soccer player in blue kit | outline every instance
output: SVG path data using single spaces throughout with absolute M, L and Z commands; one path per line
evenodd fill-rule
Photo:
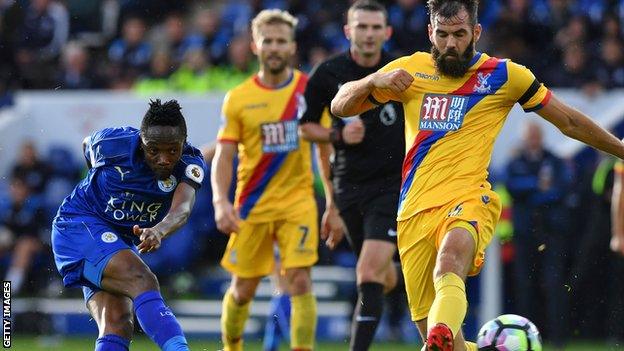
M 150 101 L 150 106 L 143 119 L 140 130 L 130 127 L 103 129 L 86 138 L 83 143 L 83 149 L 89 172 L 60 206 L 52 227 L 52 245 L 56 264 L 66 287 L 82 287 L 87 306 L 99 329 L 99 336 L 95 344 L 95 351 L 128 351 L 133 331 L 133 313 L 148 336 L 163 350 L 189 350 L 184 334 L 172 311 L 166 306 L 160 293 L 157 279 L 140 257 L 138 253 L 151 252 L 159 248 L 163 239 L 186 223 L 195 200 L 195 194 L 204 177 L 206 166 L 200 152 L 186 142 L 187 132 L 186 123 L 177 100 L 173 100 L 163 103 L 159 100 Z

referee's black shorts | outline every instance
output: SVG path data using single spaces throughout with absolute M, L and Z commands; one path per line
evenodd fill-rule
M 396 221 L 398 201 L 399 196 L 398 192 L 384 192 L 386 193 L 369 194 L 366 196 L 361 196 L 357 199 L 350 201 L 346 204 L 341 202 L 340 196 L 335 197 L 342 218 L 346 224 L 347 230 L 346 236 L 355 254 L 359 257 L 364 240 L 381 240 L 390 242 L 396 244 L 397 236 L 397 225 Z

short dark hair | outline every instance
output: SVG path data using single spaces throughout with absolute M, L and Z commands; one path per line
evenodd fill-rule
M 159 98 L 155 100 L 150 100 L 150 106 L 142 121 L 141 128 L 141 132 L 145 133 L 148 127 L 155 126 L 170 126 L 179 127 L 186 138 L 187 134 L 187 128 L 185 120 L 181 112 L 181 107 L 176 100 L 169 100 L 163 104 Z
M 427 3 L 431 21 L 433 22 L 434 17 L 438 15 L 445 18 L 449 18 L 458 14 L 462 8 L 468 12 L 470 19 L 472 25 L 476 25 L 478 16 L 478 0 L 428 0 Z
M 374 0 L 358 0 L 349 7 L 347 14 L 347 21 L 353 13 L 358 10 L 368 11 L 375 12 L 381 12 L 384 16 L 386 20 L 386 25 L 388 22 L 388 14 L 386 8 L 380 3 Z

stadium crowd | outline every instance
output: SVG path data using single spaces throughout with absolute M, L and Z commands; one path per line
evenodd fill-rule
M 2 90 L 30 89 L 134 89 L 145 93 L 168 90 L 200 93 L 213 90 L 227 90 L 255 71 L 256 64 L 248 46 L 250 19 L 263 8 L 279 8 L 287 10 L 299 19 L 297 31 L 298 53 L 296 66 L 307 72 L 330 54 L 345 50 L 349 46 L 341 28 L 349 1 L 255 0 L 216 1 L 82 0 L 19 0 L 0 2 L 0 83 Z M 479 49 L 520 62 L 531 68 L 550 87 L 581 87 L 591 95 L 602 89 L 624 87 L 624 55 L 622 22 L 624 18 L 624 2 L 615 0 L 508 0 L 483 0 L 480 7 L 480 21 L 489 35 L 480 39 Z M 409 54 L 416 50 L 430 51 L 426 35 L 427 13 L 424 1 L 418 0 L 381 1 L 387 6 L 394 33 L 386 48 L 395 55 Z
M 344 51 L 349 44 L 341 30 L 349 1 L 259 0 L 174 1 L 158 0 L 3 0 L 0 7 L 0 106 L 10 104 L 12 92 L 24 89 L 110 89 L 133 90 L 145 94 L 167 91 L 194 93 L 228 90 L 258 70 L 250 49 L 249 21 L 263 8 L 283 8 L 299 18 L 297 33 L 298 54 L 296 66 L 306 72 L 334 53 Z M 498 182 L 509 195 L 508 208 L 514 214 L 508 218 L 511 229 L 502 234 L 505 275 L 505 311 L 526 315 L 542 327 L 544 334 L 561 344 L 570 336 L 598 337 L 624 341 L 624 307 L 620 298 L 624 290 L 624 283 L 610 281 L 610 269 L 618 277 L 624 269 L 624 259 L 609 251 L 609 210 L 613 159 L 594 155 L 589 167 L 577 168 L 572 160 L 561 160 L 544 150 L 539 130 L 528 128 L 520 150 Z M 525 64 L 550 87 L 578 88 L 591 96 L 605 89 L 624 88 L 624 0 L 483 0 L 479 19 L 489 36 L 481 38 L 478 49 Z M 67 150 L 37 150 L 31 142 L 25 142 L 4 188 L 0 188 L 0 260 L 5 279 L 13 280 L 17 295 L 54 294 L 60 290 L 60 281 L 50 281 L 54 268 L 49 254 L 49 222 L 58 206 L 84 172 L 83 160 L 73 160 Z M 228 238 L 218 233 L 212 216 L 211 190 L 206 177 L 192 217 L 173 245 L 164 245 L 161 254 L 146 258 L 153 270 L 165 279 L 180 280 L 180 272 L 189 272 L 199 277 L 218 263 Z M 426 33 L 428 18 L 424 1 L 416 0 L 384 1 L 394 33 L 386 48 L 395 55 L 405 55 L 417 50 L 430 51 Z M 345 242 L 337 253 L 321 250 L 321 264 L 354 264 Z M 533 300 L 555 295 L 550 309 L 536 309 Z M 599 287 L 611 285 L 609 289 L 586 289 L 587 285 Z M 550 235 L 569 239 L 554 241 Z M 566 229 L 565 233 L 554 231 L 553 227 Z M 551 241 L 566 245 L 551 246 Z

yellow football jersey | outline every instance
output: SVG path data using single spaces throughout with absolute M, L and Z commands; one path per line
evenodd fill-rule
M 528 112 L 537 110 L 547 104 L 551 95 L 550 91 L 536 80 L 533 74 L 525 67 L 507 60 L 490 57 L 483 53 L 476 53 L 466 74 L 459 79 L 438 75 L 431 54 L 417 51 L 413 55 L 400 58 L 390 63 L 379 71 L 386 71 L 401 68 L 412 74 L 415 78 L 410 87 L 398 95 L 387 89 L 375 89 L 369 98 L 373 102 L 378 104 L 393 100 L 402 102 L 405 114 L 406 155 L 403 166 L 398 220 L 404 220 L 426 209 L 441 206 L 479 187 L 492 188 L 486 179 L 494 142 L 512 106 L 517 102 Z
M 252 77 L 227 93 L 222 110 L 222 125 L 217 136 L 220 142 L 238 142 L 239 163 L 237 173 L 237 184 L 235 204 L 241 218 L 251 222 L 264 222 L 290 218 L 306 211 L 315 210 L 312 185 L 311 144 L 298 136 L 298 114 L 303 113 L 304 104 L 303 95 L 307 79 L 306 75 L 294 69 L 292 77 L 280 87 L 274 88 L 264 86 L 257 76 Z

